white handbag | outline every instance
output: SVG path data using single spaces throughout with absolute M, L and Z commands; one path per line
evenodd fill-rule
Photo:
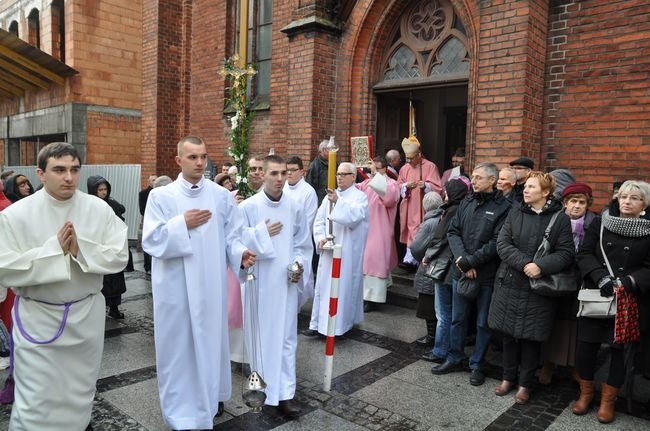
M 606 319 L 615 317 L 617 308 L 616 298 L 615 294 L 609 297 L 601 297 L 599 289 L 587 289 L 581 288 L 578 293 L 579 307 L 576 317 L 585 317 Z M 600 236 L 599 240 L 601 251 L 610 275 L 614 277 L 612 269 L 605 252 L 602 244 L 603 230 L 603 225 L 601 221 Z

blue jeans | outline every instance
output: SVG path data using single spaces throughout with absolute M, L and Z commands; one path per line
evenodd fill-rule
M 452 288 L 451 284 L 435 283 L 435 312 L 437 320 L 435 343 L 434 347 L 432 351 L 433 355 L 439 358 L 446 358 L 448 354 L 449 348 L 450 330 L 452 319 Z
M 466 356 L 464 352 L 468 322 L 467 321 L 468 308 L 471 302 L 466 300 L 458 294 L 457 287 L 459 281 L 455 278 L 452 282 L 452 321 L 450 331 L 450 348 L 446 360 L 452 363 L 457 363 L 465 359 Z M 478 296 L 475 300 L 477 305 L 476 336 L 476 342 L 469 364 L 471 369 L 477 369 L 481 367 L 490 341 L 491 333 L 487 323 L 488 314 L 493 288 L 492 283 L 481 286 Z

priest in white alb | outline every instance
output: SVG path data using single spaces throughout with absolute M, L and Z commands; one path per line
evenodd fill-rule
M 365 193 L 368 199 L 369 215 L 369 233 L 366 241 L 363 266 L 364 282 L 364 311 L 368 312 L 374 310 L 377 303 L 386 303 L 387 288 L 392 285 L 391 272 L 397 265 L 398 258 L 394 237 L 394 228 L 398 204 L 400 197 L 400 188 L 398 183 L 387 175 L 387 163 L 385 157 L 377 156 L 369 164 L 372 178 L 356 185 Z
M 317 195 L 314 189 L 304 178 L 304 167 L 302 159 L 297 156 L 291 156 L 287 161 L 287 181 L 282 191 L 294 199 L 303 208 L 304 220 L 308 227 L 310 239 L 312 237 L 313 224 L 318 206 L 318 200 Z M 304 275 L 303 275 L 305 286 L 299 299 L 299 307 L 302 307 L 314 294 L 314 275 L 312 269 L 312 264 L 304 266 Z M 311 259 L 313 255 L 313 242 L 310 240 L 310 249 L 308 253 Z
M 354 187 L 357 169 L 353 163 L 345 162 L 339 165 L 336 176 L 338 188 L 334 190 L 329 189 L 319 208 L 314 222 L 313 233 L 317 251 L 320 255 L 313 306 L 318 308 L 317 322 L 311 321 L 309 329 L 316 330 L 323 335 L 327 335 L 333 254 L 332 250 L 323 249 L 329 229 L 329 221 L 331 219 L 335 243 L 342 245 L 341 265 L 335 335 L 342 335 L 351 329 L 354 324 L 363 321 L 363 259 L 368 227 L 368 200 L 365 193 Z M 330 212 L 330 202 L 335 204 Z
M 15 398 L 9 426 L 11 431 L 85 430 L 89 425 L 103 349 L 105 316 L 105 301 L 100 292 L 103 285 L 103 275 L 122 271 L 128 262 L 127 227 L 104 201 L 76 190 L 80 175 L 81 161 L 74 146 L 61 142 L 48 144 L 39 152 L 37 173 L 44 189 L 15 203 L 0 213 L 0 285 L 11 287 L 16 294 L 13 312 L 13 327 Z
M 294 399 L 296 384 L 297 317 L 299 310 L 299 299 L 305 286 L 303 269 L 311 264 L 311 242 L 309 226 L 305 222 L 305 216 L 300 204 L 283 192 L 283 187 L 287 177 L 287 169 L 283 158 L 276 155 L 270 155 L 265 158 L 263 166 L 263 189 L 240 204 L 245 226 L 242 237 L 245 244 L 256 253 L 257 259 L 253 270 L 257 292 L 251 292 L 249 286 L 245 290 L 245 303 L 249 304 L 257 293 L 257 314 L 251 314 L 251 307 L 244 306 L 244 329 L 248 354 L 252 370 L 258 371 L 267 384 L 265 404 L 278 407 L 281 412 L 289 417 L 296 417 L 301 411 Z M 295 265 L 293 278 L 289 277 L 288 267 Z
M 203 177 L 208 158 L 206 147 L 200 137 L 187 136 L 178 143 L 176 161 L 182 172 L 173 183 L 163 187 L 154 188 L 149 196 L 144 218 L 142 247 L 152 258 L 152 284 L 157 375 L 162 413 L 166 423 L 173 429 L 212 429 L 214 417 L 231 395 L 231 376 L 228 337 L 227 306 L 227 266 L 238 272 L 254 263 L 255 257 L 241 242 L 242 217 L 230 192 Z

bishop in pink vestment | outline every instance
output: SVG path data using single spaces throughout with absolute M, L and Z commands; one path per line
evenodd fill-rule
M 392 284 L 390 274 L 397 264 L 397 253 L 394 238 L 394 228 L 398 204 L 400 196 L 400 188 L 398 183 L 386 175 L 387 164 L 378 157 L 373 162 L 372 170 L 377 170 L 373 177 L 356 186 L 365 193 L 368 199 L 369 223 L 369 229 L 365 247 L 363 267 L 364 279 L 364 301 L 386 303 L 387 288 Z
M 400 184 L 402 200 L 400 207 L 400 242 L 405 244 L 409 247 L 415 236 L 423 218 L 422 198 L 430 191 L 434 191 L 440 194 L 442 190 L 439 172 L 435 164 L 427 160 L 421 155 L 419 143 L 415 137 L 411 137 L 402 141 L 402 145 L 408 162 L 399 171 L 398 183 Z

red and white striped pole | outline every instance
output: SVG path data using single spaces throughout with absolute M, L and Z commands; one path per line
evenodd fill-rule
M 339 282 L 341 266 L 341 256 L 342 246 L 339 244 L 335 244 L 333 250 L 333 255 L 331 277 L 330 296 L 329 309 L 328 326 L 325 353 L 325 373 L 323 390 L 329 392 L 331 387 L 331 383 L 333 367 L 334 350 L 335 340 L 336 318 L 338 305 L 338 300 Z

